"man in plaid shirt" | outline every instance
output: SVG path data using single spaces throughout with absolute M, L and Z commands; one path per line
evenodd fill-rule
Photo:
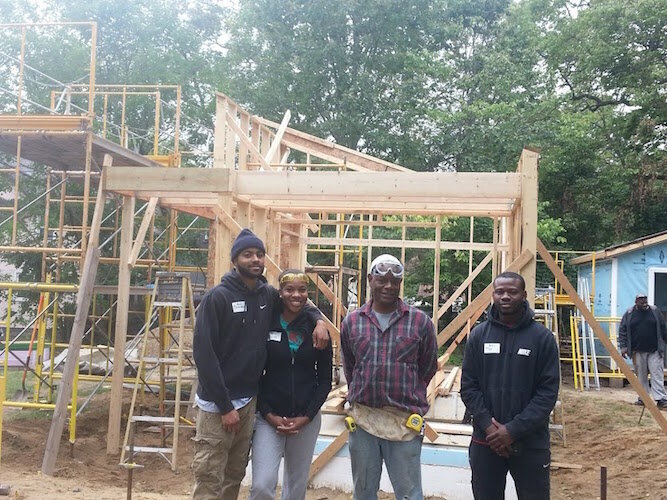
M 357 427 L 349 436 L 349 443 L 355 500 L 377 499 L 383 459 L 397 499 L 422 500 L 420 457 L 422 442 L 422 434 L 406 426 L 409 416 L 416 413 L 423 416 L 429 409 L 426 393 L 427 386 L 436 371 L 437 361 L 437 345 L 434 324 L 425 313 L 404 303 L 398 296 L 404 272 L 403 264 L 391 255 L 383 254 L 372 261 L 367 279 L 372 300 L 346 317 L 341 326 L 341 342 L 344 371 L 348 386 L 349 415 L 353 417 Z

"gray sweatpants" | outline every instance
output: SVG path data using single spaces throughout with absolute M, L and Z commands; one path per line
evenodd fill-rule
M 645 352 L 633 352 L 633 362 L 637 376 L 643 385 L 645 390 L 651 395 L 654 401 L 667 400 L 667 393 L 664 386 L 663 358 L 659 350 L 651 353 Z M 651 376 L 650 389 L 648 377 L 649 372 Z
M 290 435 L 279 434 L 274 427 L 267 422 L 257 413 L 255 421 L 255 429 L 252 441 L 252 483 L 249 500 L 274 500 L 281 458 L 284 454 L 284 468 L 282 486 L 282 500 L 294 500 L 305 499 L 308 482 L 308 476 L 314 450 L 321 424 L 321 413 L 317 414 L 314 419 L 296 434 Z

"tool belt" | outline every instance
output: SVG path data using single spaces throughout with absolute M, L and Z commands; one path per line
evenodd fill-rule
M 417 414 L 407 414 L 407 412 L 392 407 L 374 408 L 357 403 L 353 403 L 348 412 L 348 417 L 345 418 L 345 425 L 350 432 L 355 432 L 358 426 L 365 431 L 377 437 L 393 441 L 409 441 L 414 439 L 415 435 L 423 435 L 424 425 L 424 421 L 423 417 Z

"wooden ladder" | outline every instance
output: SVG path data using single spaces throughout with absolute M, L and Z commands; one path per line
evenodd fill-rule
M 186 333 L 191 333 L 194 328 L 195 311 L 190 277 L 189 273 L 167 272 L 157 272 L 147 322 L 143 330 L 143 340 L 138 358 L 127 360 L 136 363 L 136 375 L 121 455 L 120 464 L 130 471 L 138 466 L 134 461 L 134 455 L 140 453 L 154 453 L 160 455 L 170 464 L 173 471 L 177 471 L 177 463 L 179 428 L 184 423 L 189 426 L 194 425 L 181 415 L 181 407 L 190 403 L 189 399 L 182 398 L 183 382 L 191 382 L 191 395 L 196 387 L 196 371 L 190 376 L 183 375 L 183 368 L 194 367 L 191 347 L 185 348 Z M 159 408 L 150 412 L 141 404 L 137 405 L 137 396 L 142 385 L 147 383 L 157 370 L 159 374 Z M 161 446 L 136 444 L 137 430 L 141 425 L 160 426 Z M 151 330 L 151 319 L 157 314 L 160 327 Z M 158 348 L 157 354 L 148 355 L 149 343 Z M 168 398 L 169 388 L 175 385 L 173 399 Z

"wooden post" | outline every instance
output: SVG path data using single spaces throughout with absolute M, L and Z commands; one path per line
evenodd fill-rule
M 535 255 L 536 253 L 537 229 L 538 171 L 538 164 L 539 152 L 524 148 L 520 161 L 521 185 L 521 238 L 520 243 L 522 251 L 528 250 Z M 530 306 L 534 308 L 535 292 L 536 266 L 536 261 L 534 258 L 520 271 L 525 280 L 527 296 Z
M 591 312 L 579 296 L 573 286 L 554 260 L 542 242 L 538 238 L 537 243 L 537 250 L 544 261 L 549 268 L 592 329 L 598 339 L 607 350 L 612 359 L 616 362 L 618 366 L 644 403 L 646 408 L 650 412 L 665 434 L 667 435 L 667 420 L 631 369 L 606 334 Z
M 441 259 L 441 251 L 440 247 L 442 228 L 441 216 L 436 216 L 435 241 L 434 267 L 433 290 L 432 320 L 437 331 L 439 315 L 438 317 L 439 305 L 439 286 Z
M 107 440 L 107 454 L 118 454 L 119 450 L 124 371 L 125 359 L 124 355 L 126 339 L 129 308 L 129 292 L 131 272 L 131 266 L 128 264 L 132 245 L 134 221 L 135 198 L 131 196 L 123 196 L 119 272 L 114 344 L 114 353 Z
M 72 394 L 72 387 L 77 370 L 82 339 L 85 332 L 86 321 L 95 283 L 100 254 L 99 245 L 99 234 L 104 207 L 105 195 L 101 182 L 98 190 L 89 237 L 81 283 L 77 296 L 75 316 L 68 346 L 68 355 L 64 367 L 46 447 L 41 470 L 43 474 L 52 475 L 54 471 L 63 430 L 67 413 L 67 406 Z M 105 155 L 103 165 L 108 168 L 112 164 L 110 155 Z
M 51 425 L 46 445 L 41 472 L 47 475 L 53 475 L 58 452 L 67 413 L 67 406 L 72 394 L 72 388 L 75 372 L 78 368 L 79 354 L 86 323 L 100 256 L 99 247 L 88 247 L 81 284 L 77 296 L 76 310 L 68 348 L 68 354 L 63 372 L 61 383 L 59 388 Z

